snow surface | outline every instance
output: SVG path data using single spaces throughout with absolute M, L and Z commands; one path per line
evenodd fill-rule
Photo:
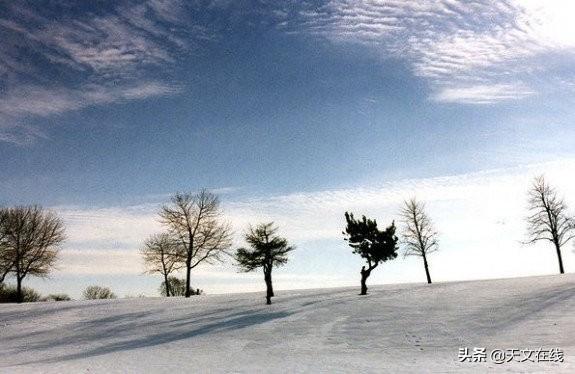
M 177 372 L 200 373 L 224 372 L 243 373 L 276 372 L 288 373 L 307 372 L 339 373 L 344 372 L 387 372 L 391 373 L 472 372 L 498 371 L 513 372 L 554 372 L 575 373 L 575 274 L 568 275 L 448 283 L 371 286 L 369 296 L 358 296 L 358 288 L 277 291 L 273 306 L 265 306 L 262 293 L 203 296 L 190 298 L 157 298 L 0 305 L 0 373 L 36 372 L 107 373 Z M 516 363 L 503 364 L 458 362 L 459 347 L 486 347 L 488 352 L 492 349 L 509 349 L 561 348 L 565 353 L 565 363 Z

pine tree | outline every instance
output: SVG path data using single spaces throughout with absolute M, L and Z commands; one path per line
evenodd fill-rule
M 271 299 L 274 295 L 272 281 L 272 268 L 283 265 L 288 261 L 287 254 L 296 248 L 289 245 L 286 239 L 277 235 L 278 228 L 273 226 L 273 222 L 256 225 L 258 226 L 250 228 L 245 234 L 245 239 L 251 248 L 240 248 L 236 250 L 235 258 L 241 270 L 245 272 L 249 272 L 262 267 L 264 274 L 264 278 L 267 290 L 266 295 L 266 303 L 271 305 Z
M 367 261 L 367 270 L 364 265 L 361 270 L 361 295 L 367 295 L 367 290 L 366 281 L 372 271 L 381 263 L 393 259 L 397 257 L 397 245 L 398 239 L 395 234 L 396 228 L 394 222 L 382 232 L 378 229 L 376 220 L 367 219 L 364 215 L 361 220 L 356 220 L 352 213 L 345 212 L 347 227 L 343 233 L 345 237 L 344 240 L 348 241 L 349 246 L 353 248 L 353 253 L 358 254 Z

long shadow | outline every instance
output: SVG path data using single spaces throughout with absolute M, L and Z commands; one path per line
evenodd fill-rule
M 88 309 L 94 306 L 88 304 L 76 305 L 75 301 L 71 301 L 71 305 L 67 305 L 63 306 L 62 304 L 68 302 L 47 303 L 43 305 L 34 305 L 34 307 L 41 306 L 41 308 L 34 308 L 27 310 L 21 310 L 13 309 L 9 312 L 0 311 L 0 322 L 5 321 L 15 320 L 21 321 L 27 318 L 36 319 L 48 315 L 76 309 Z M 25 306 L 27 304 L 19 304 Z
M 525 299 L 519 300 L 515 298 L 494 307 L 484 308 L 474 313 L 470 318 L 481 321 L 484 326 L 484 332 L 495 334 L 500 332 L 505 329 L 510 329 L 514 326 L 522 322 L 528 317 L 533 316 L 544 311 L 546 309 L 574 298 L 575 292 L 575 287 L 570 287 L 557 290 L 548 289 L 533 295 L 525 295 Z M 522 295 L 518 295 L 515 297 L 522 297 Z
M 231 311 L 231 308 L 221 308 L 203 313 L 191 313 L 184 317 L 176 319 L 163 319 L 160 314 L 156 320 L 145 319 L 156 314 L 152 311 L 138 312 L 132 312 L 80 322 L 71 325 L 56 327 L 64 329 L 58 338 L 52 338 L 55 328 L 38 332 L 23 334 L 16 334 L 6 337 L 25 341 L 33 336 L 36 343 L 28 342 L 22 350 L 28 350 L 33 349 L 39 351 L 60 346 L 68 346 L 73 345 L 77 346 L 113 337 L 118 338 L 131 335 L 138 331 L 154 326 L 161 330 L 169 330 L 181 326 L 185 328 L 195 324 L 222 320 L 223 316 L 218 317 L 217 314 Z M 229 318 L 247 313 L 248 312 L 227 314 L 225 318 Z M 48 340 L 40 340 L 43 335 L 50 336 Z M 19 353 L 17 350 L 11 353 Z
M 0 353 L 0 358 L 5 355 L 17 354 L 32 349 L 39 351 L 60 346 L 80 346 L 95 339 L 101 339 L 107 337 L 116 336 L 124 331 L 131 330 L 142 327 L 138 321 L 152 313 L 150 312 L 139 312 L 137 313 L 128 313 L 111 317 L 107 317 L 53 328 L 41 331 L 37 331 L 25 333 L 18 333 L 4 336 L 5 340 L 15 342 L 14 347 L 10 350 L 6 349 Z M 46 335 L 49 339 L 43 339 Z M 54 334 L 58 338 L 53 338 Z
M 145 319 L 146 317 L 153 316 L 155 312 L 133 312 L 110 316 L 82 322 L 69 326 L 63 326 L 70 334 L 61 334 L 58 339 L 51 338 L 47 340 L 26 344 L 26 349 L 42 350 L 59 346 L 67 346 L 72 343 L 76 346 L 114 337 L 120 339 L 124 336 L 128 337 L 135 332 L 153 326 L 156 330 L 167 331 L 186 329 L 198 324 L 208 324 L 208 326 L 216 326 L 227 321 L 251 321 L 254 317 L 270 315 L 269 313 L 260 313 L 261 309 L 252 309 L 230 313 L 235 308 L 219 308 L 202 313 L 191 311 L 184 316 L 177 318 L 169 318 L 163 319 L 160 314 L 156 320 Z M 299 312 L 316 303 L 314 302 L 304 303 L 290 312 L 273 314 L 280 318 Z M 348 298 L 347 292 L 342 292 L 343 295 L 330 302 L 323 301 L 324 305 L 330 305 L 339 303 L 341 299 Z M 41 334 L 50 335 L 54 330 L 39 332 L 28 334 L 37 338 Z M 308 301 L 310 298 L 317 299 L 319 295 L 300 295 L 297 297 Z M 24 335 L 19 334 L 14 337 L 22 340 Z M 281 305 L 285 300 L 280 299 L 276 304 Z M 328 291 L 319 296 L 331 295 Z M 200 328 L 192 331 L 203 330 Z M 238 326 L 243 327 L 242 322 Z
M 282 312 L 269 312 L 253 314 L 251 310 L 243 313 L 236 313 L 237 316 L 232 318 L 223 317 L 218 321 L 195 329 L 184 331 L 172 331 L 144 336 L 139 338 L 109 344 L 82 352 L 75 353 L 52 358 L 28 362 L 25 364 L 49 363 L 53 363 L 102 355 L 111 353 L 155 346 L 167 343 L 191 338 L 215 332 L 223 332 L 241 329 L 270 321 L 287 317 L 294 313 Z
M 240 311 L 232 313 L 235 308 L 223 307 L 202 313 L 189 312 L 176 318 L 165 315 L 163 310 L 132 312 L 104 317 L 60 326 L 38 332 L 30 333 L 28 337 L 34 337 L 33 342 L 21 334 L 13 336 L 20 341 L 25 340 L 26 344 L 20 346 L 16 343 L 11 351 L 5 351 L 7 355 L 18 354 L 20 350 L 33 350 L 39 352 L 57 347 L 70 347 L 75 353 L 43 359 L 27 363 L 48 363 L 102 355 L 113 352 L 129 350 L 158 345 L 211 333 L 229 331 L 243 328 L 288 316 L 313 307 L 314 300 L 321 299 L 325 295 L 333 296 L 334 292 L 330 290 L 316 294 L 308 294 L 298 295 L 294 298 L 302 301 L 303 305 L 288 312 L 267 312 L 259 308 Z M 334 293 L 339 296 L 335 302 L 349 297 L 347 289 Z M 83 350 L 82 346 L 97 344 L 104 341 L 102 346 Z M 285 301 L 280 298 L 276 303 L 279 307 Z M 62 333 L 55 335 L 55 329 L 63 329 Z M 94 305 L 81 305 L 88 309 Z M 142 331 L 151 331 L 147 335 L 143 335 Z M 139 337 L 133 339 L 134 334 Z

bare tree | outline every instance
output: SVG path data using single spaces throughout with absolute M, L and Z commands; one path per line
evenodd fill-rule
M 543 240 L 552 242 L 555 247 L 558 259 L 560 273 L 563 274 L 564 270 L 561 253 L 562 246 L 575 237 L 575 220 L 567 214 L 567 206 L 563 199 L 559 197 L 556 190 L 548 184 L 543 175 L 535 178 L 529 193 L 528 203 L 530 215 L 527 217 L 528 231 L 528 244 Z
M 22 302 L 22 281 L 28 275 L 44 277 L 54 268 L 57 257 L 59 246 L 65 239 L 63 221 L 51 211 L 44 210 L 41 206 L 21 206 L 12 208 L 7 208 L 5 212 L 6 216 L 0 228 L 1 235 L 3 239 L 2 244 L 8 256 L 12 261 L 12 271 L 15 276 L 17 284 L 17 301 Z
M 117 297 L 109 288 L 95 285 L 86 287 L 82 294 L 84 299 L 88 300 L 109 299 L 116 299 Z
M 264 280 L 266 284 L 266 303 L 271 305 L 271 299 L 274 295 L 272 283 L 272 271 L 274 267 L 281 266 L 288 262 L 287 254 L 296 248 L 289 245 L 286 239 L 277 235 L 278 228 L 273 225 L 273 222 L 260 224 L 255 227 L 250 227 L 245 234 L 245 239 L 251 248 L 241 248 L 237 249 L 235 257 L 239 267 L 245 272 L 249 272 L 261 267 L 264 273 Z
M 177 240 L 180 251 L 186 270 L 186 298 L 191 296 L 190 281 L 191 270 L 202 263 L 212 263 L 222 260 L 222 255 L 230 255 L 228 251 L 232 244 L 232 232 L 229 224 L 222 221 L 222 214 L 218 196 L 204 189 L 196 194 L 186 193 L 178 193 L 171 198 L 170 204 L 162 207 L 160 214 L 162 222 L 166 225 Z
M 424 203 L 413 198 L 408 201 L 405 201 L 401 213 L 404 225 L 403 232 L 403 243 L 405 246 L 404 256 L 417 256 L 422 257 L 426 274 L 427 282 L 432 283 L 429 270 L 428 259 L 428 255 L 438 250 L 437 232 L 435 231 L 431 220 L 427 214 Z
M 173 295 L 168 279 L 171 273 L 182 268 L 183 264 L 181 261 L 178 244 L 170 234 L 166 233 L 159 234 L 156 234 L 147 239 L 141 251 L 147 268 L 147 273 L 160 273 L 164 277 L 165 291 L 166 296 L 169 297 Z

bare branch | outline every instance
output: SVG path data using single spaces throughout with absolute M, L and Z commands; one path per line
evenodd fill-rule
M 189 193 L 177 193 L 171 199 L 169 204 L 163 207 L 160 212 L 161 221 L 168 229 L 170 233 L 174 238 L 178 248 L 177 255 L 180 262 L 185 266 L 187 275 L 186 280 L 186 286 L 189 292 L 190 270 L 203 263 L 213 263 L 222 260 L 222 256 L 227 254 L 232 244 L 232 233 L 230 225 L 222 221 L 222 214 L 218 197 L 205 189 L 195 194 Z
M 546 182 L 544 176 L 538 176 L 534 180 L 528 194 L 528 208 L 530 215 L 526 218 L 528 239 L 525 243 L 529 244 L 544 240 L 551 241 L 554 245 L 558 256 L 560 272 L 564 273 L 561 255 L 561 247 L 575 237 L 575 220 L 567 212 L 567 206 L 563 199 L 559 197 L 557 191 Z
M 44 277 L 53 269 L 57 260 L 59 246 L 65 239 L 63 221 L 53 213 L 45 210 L 39 206 L 20 206 L 18 207 L 2 209 L 0 214 L 0 262 L 3 270 L 0 270 L 0 276 L 4 277 L 9 272 L 13 273 L 16 278 L 19 297 L 21 301 L 21 282 L 28 275 Z
M 427 256 L 432 253 L 437 251 L 439 247 L 438 244 L 437 233 L 434 229 L 432 222 L 425 210 L 425 204 L 413 198 L 408 201 L 405 201 L 401 213 L 404 225 L 403 232 L 404 257 L 409 256 L 418 256 L 423 258 L 424 266 L 428 283 L 431 283 L 431 278 L 429 272 Z
M 430 253 L 437 251 L 438 247 L 437 233 L 434 229 L 431 220 L 425 210 L 425 204 L 413 198 L 405 202 L 400 213 L 402 217 L 404 225 L 402 234 L 403 238 L 402 242 L 405 248 L 404 256 L 425 256 Z

